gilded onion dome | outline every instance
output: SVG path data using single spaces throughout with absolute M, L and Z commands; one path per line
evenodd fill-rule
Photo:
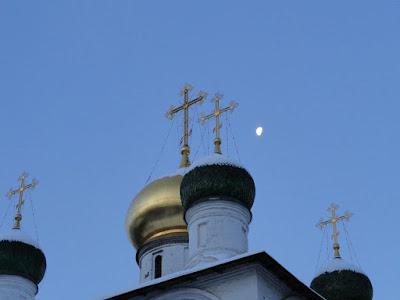
M 129 208 L 126 220 L 126 226 L 130 239 L 137 250 L 146 244 L 153 241 L 160 241 L 164 238 L 177 237 L 181 240 L 188 240 L 187 226 L 183 218 L 184 215 L 180 195 L 180 186 L 185 168 L 190 166 L 189 153 L 190 155 L 189 136 L 189 110 L 193 105 L 202 103 L 207 96 L 207 94 L 201 91 L 195 99 L 190 99 L 189 94 L 193 87 L 186 83 L 181 92 L 183 99 L 183 103 L 177 107 L 173 106 L 167 111 L 166 116 L 171 120 L 178 112 L 183 112 L 183 131 L 180 168 L 176 174 L 155 180 L 143 188 L 143 189 L 133 200 Z
M 149 242 L 167 237 L 188 237 L 186 224 L 183 218 L 183 210 L 180 197 L 180 186 L 183 176 L 180 174 L 173 175 L 160 178 L 155 180 L 143 188 L 130 204 L 126 220 L 126 226 L 129 237 L 136 249 L 138 249 Z

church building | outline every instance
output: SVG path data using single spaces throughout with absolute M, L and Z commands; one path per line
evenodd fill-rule
M 191 164 L 189 158 L 189 110 L 191 106 L 204 100 L 207 95 L 201 92 L 197 98 L 190 100 L 189 95 L 192 87 L 188 84 L 182 89 L 183 105 L 171 108 L 166 115 L 171 118 L 178 112 L 184 112 L 183 146 L 181 150 L 182 157 L 180 168 L 172 174 L 155 180 L 143 188 L 133 200 L 127 214 L 126 225 L 131 242 L 136 249 L 136 260 L 140 270 L 140 281 L 137 289 L 109 298 L 115 300 L 298 300 L 302 299 L 315 300 L 372 300 L 372 286 L 367 276 L 340 258 L 337 234 L 334 245 L 335 258 L 312 282 L 311 289 L 265 252 L 248 253 L 248 234 L 252 216 L 251 210 L 256 194 L 256 189 L 252 176 L 245 167 L 221 153 L 220 122 L 221 113 L 232 111 L 237 105 L 233 103 L 224 108 L 220 108 L 221 96 L 217 94 L 213 99 L 216 108 L 210 115 L 201 117 L 202 122 L 215 118 L 214 154 L 200 159 Z M 334 216 L 320 226 L 333 224 L 336 231 L 336 223 L 342 219 Z
M 172 118 L 179 112 L 183 112 L 183 145 L 181 149 L 181 162 L 177 171 L 148 183 L 134 198 L 127 213 L 126 224 L 128 235 L 136 251 L 136 259 L 140 272 L 140 281 L 137 289 L 113 296 L 109 300 L 331 300 L 371 300 L 373 296 L 372 284 L 366 275 L 357 267 L 348 263 L 341 257 L 336 224 L 351 218 L 349 214 L 337 216 L 337 205 L 329 208 L 332 215 L 328 220 L 319 222 L 320 228 L 332 224 L 334 258 L 316 276 L 309 287 L 268 254 L 264 252 L 248 253 L 248 234 L 252 216 L 252 208 L 256 194 L 256 186 L 250 173 L 245 166 L 222 154 L 220 133 L 221 127 L 220 116 L 236 108 L 238 104 L 232 103 L 224 109 L 220 107 L 221 96 L 217 94 L 213 99 L 214 109 L 212 113 L 201 117 L 202 122 L 215 120 L 214 153 L 190 164 L 189 129 L 189 109 L 202 101 L 208 96 L 202 92 L 194 99 L 188 98 L 192 87 L 187 85 L 182 89 L 183 105 L 168 110 L 167 117 Z M 24 191 L 34 187 L 38 182 L 26 183 L 27 174 L 22 174 L 19 187 L 9 192 L 9 196 L 19 195 L 13 230 L 0 236 L 0 300 L 33 300 L 38 292 L 38 285 L 44 276 L 46 268 L 45 254 L 36 242 L 21 231 L 22 210 Z

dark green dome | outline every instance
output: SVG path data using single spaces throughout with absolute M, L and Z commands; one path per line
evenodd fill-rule
M 362 273 L 354 270 L 336 270 L 324 272 L 316 277 L 311 283 L 311 288 L 328 300 L 371 300 L 373 296 L 373 287 L 368 277 Z
M 208 157 L 193 165 L 183 177 L 180 189 L 181 198 L 184 209 L 186 210 L 196 203 L 203 201 L 209 201 L 214 198 L 228 200 L 238 202 L 250 210 L 253 204 L 255 196 L 255 185 L 253 179 L 247 170 L 221 155 L 217 154 L 210 157 Z
M 0 275 L 17 275 L 25 278 L 37 284 L 41 281 L 45 273 L 46 267 L 46 259 L 44 253 L 36 247 L 23 241 L 3 239 L 0 242 Z

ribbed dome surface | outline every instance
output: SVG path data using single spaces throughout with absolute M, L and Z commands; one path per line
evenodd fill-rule
M 209 201 L 214 198 L 218 199 L 222 198 L 226 200 L 228 199 L 232 201 L 239 202 L 250 210 L 253 204 L 255 196 L 255 185 L 253 179 L 247 170 L 244 168 L 221 155 L 214 155 L 194 164 L 185 175 L 182 180 L 180 191 L 183 206 L 186 211 L 189 208 L 195 203 L 203 201 Z
M 320 273 L 311 283 L 311 288 L 320 294 L 328 300 L 371 300 L 373 296 L 373 287 L 368 277 L 363 273 L 354 268 L 354 266 L 347 264 L 340 258 L 336 258 L 328 265 L 327 272 L 318 272 Z
M 0 274 L 5 275 L 17 275 L 28 279 L 37 284 L 42 280 L 46 269 L 46 259 L 44 254 L 41 250 L 30 244 L 14 240 L 0 240 Z

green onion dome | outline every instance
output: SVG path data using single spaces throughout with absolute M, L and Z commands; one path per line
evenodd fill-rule
M 0 235 L 0 275 L 15 275 L 23 277 L 31 281 L 37 285 L 42 281 L 46 268 L 46 259 L 44 254 L 35 241 L 34 241 L 28 236 L 23 233 L 18 229 L 13 229 L 9 234 Z
M 250 210 L 253 204 L 255 196 L 255 185 L 253 179 L 247 170 L 239 164 L 228 158 L 219 154 L 213 154 L 202 159 L 196 162 L 191 166 L 183 177 L 180 189 L 182 204 L 185 211 L 196 203 L 216 199 L 221 199 L 237 202 L 241 204 Z
M 373 287 L 368 277 L 364 274 L 360 268 L 348 263 L 341 258 L 333 258 L 328 265 L 323 268 L 311 282 L 311 288 L 328 300 L 371 300 L 373 297 Z

